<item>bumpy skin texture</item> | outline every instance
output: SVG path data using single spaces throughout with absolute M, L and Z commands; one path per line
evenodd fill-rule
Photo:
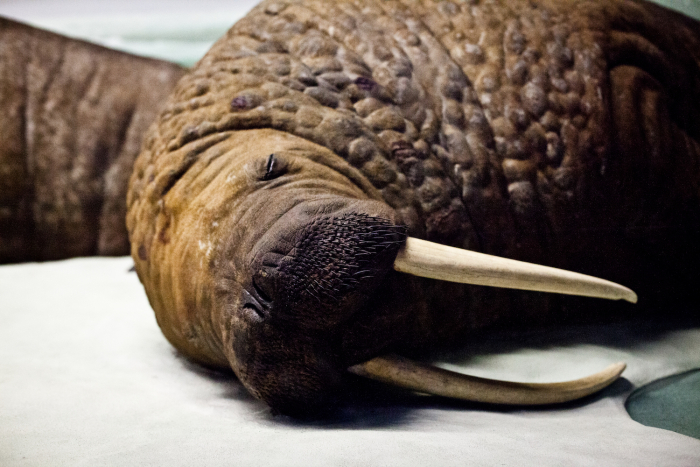
M 387 271 L 394 250 L 390 245 L 370 273 L 372 286 L 363 285 L 337 297 L 338 306 L 283 292 L 308 278 L 297 273 L 303 258 L 313 258 L 308 274 L 345 280 L 314 249 L 304 252 L 310 225 L 331 226 L 358 213 L 406 226 L 410 235 L 457 246 L 596 274 L 637 288 L 645 301 L 659 289 L 668 296 L 689 286 L 683 277 L 697 259 L 700 86 L 698 24 L 654 6 L 635 2 L 510 2 L 506 3 L 292 1 L 287 3 L 265 2 L 236 25 L 180 83 L 147 139 L 130 184 L 128 221 L 136 267 L 166 338 L 187 355 L 204 363 L 232 367 L 248 390 L 278 409 L 298 413 L 327 402 L 341 382 L 343 368 L 386 351 L 419 349 L 487 326 L 566 321 L 579 306 L 594 303 L 551 296 L 438 283 Z M 349 252 L 349 235 L 335 239 Z
M 331 223 L 351 211 L 405 225 L 409 235 L 461 247 L 597 275 L 634 287 L 648 304 L 655 296 L 680 297 L 692 290 L 691 278 L 698 261 L 700 121 L 700 27 L 697 22 L 650 4 L 626 0 L 570 2 L 550 1 L 299 1 L 263 2 L 228 32 L 180 83 L 148 136 L 131 180 L 127 219 L 136 267 L 166 337 L 184 353 L 201 362 L 232 367 L 250 391 L 279 409 L 296 412 L 327 401 L 344 367 L 387 351 L 415 349 L 448 341 L 478 328 L 576 320 L 575 312 L 586 305 L 588 320 L 608 309 L 594 301 L 441 283 L 405 276 L 379 266 L 371 272 L 380 286 L 368 292 L 357 307 L 338 313 L 318 304 L 290 319 L 275 281 L 267 294 L 254 279 L 271 263 L 275 279 L 295 257 L 306 217 Z M 265 251 L 280 256 L 265 261 Z
M 184 72 L 179 66 L 159 61 L 136 57 L 54 34 L 0 18 L 0 101 L 3 107 L 0 120 L 0 263 L 33 260 L 51 260 L 76 256 L 129 254 L 129 245 L 124 219 L 126 215 L 125 201 L 128 182 L 134 161 L 140 150 L 143 134 L 158 113 L 160 106 Z

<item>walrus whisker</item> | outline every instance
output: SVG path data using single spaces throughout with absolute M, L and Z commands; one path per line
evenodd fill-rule
M 396 355 L 388 355 L 375 358 L 363 363 L 349 367 L 348 371 L 357 375 L 419 392 L 451 398 L 486 403 L 517 405 L 541 405 L 568 402 L 585 397 L 601 390 L 617 380 L 626 367 L 626 363 L 615 363 L 597 373 L 575 380 L 552 383 L 525 383 L 494 380 L 462 374 L 429 365 L 422 364 Z
M 471 284 L 594 297 L 615 300 L 623 299 L 632 303 L 637 303 L 637 295 L 631 290 L 621 285 L 602 279 L 578 273 L 494 256 L 456 248 L 409 237 L 405 245 L 399 252 L 394 263 L 394 270 L 414 275 L 441 280 Z

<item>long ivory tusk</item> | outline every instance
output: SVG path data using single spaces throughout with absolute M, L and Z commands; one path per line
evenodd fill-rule
M 349 367 L 348 371 L 361 376 L 420 392 L 441 396 L 477 402 L 518 405 L 538 405 L 568 402 L 590 395 L 606 387 L 616 380 L 627 366 L 623 363 L 616 363 L 597 373 L 577 380 L 555 383 L 522 383 L 493 380 L 466 375 L 419 363 L 394 355 L 375 358 L 364 363 Z
M 409 237 L 394 262 L 394 270 L 423 277 L 462 283 L 586 296 L 611 299 L 623 299 L 633 303 L 637 302 L 637 296 L 632 290 L 612 282 L 591 276 L 549 267 L 484 254 L 443 245 Z

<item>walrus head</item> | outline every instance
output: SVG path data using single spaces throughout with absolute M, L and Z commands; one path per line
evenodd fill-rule
M 326 149 L 294 137 L 274 132 L 264 132 L 249 145 L 237 144 L 233 150 L 244 163 L 239 166 L 246 199 L 231 212 L 226 237 L 222 238 L 221 258 L 216 261 L 215 275 L 217 279 L 215 303 L 220 304 L 223 318 L 223 350 L 232 368 L 249 391 L 273 407 L 288 413 L 297 413 L 328 405 L 348 365 L 348 358 L 341 349 L 345 324 L 360 310 L 370 307 L 406 236 L 406 230 L 388 205 L 371 196 L 372 188 L 362 184 L 352 168 L 328 153 Z
M 393 214 L 387 206 L 377 201 L 346 198 L 341 196 L 319 194 L 306 200 L 290 199 L 285 212 L 273 214 L 277 219 L 253 244 L 238 275 L 242 288 L 240 295 L 222 294 L 231 302 L 231 330 L 226 343 L 229 360 L 240 379 L 252 393 L 272 406 L 289 413 L 304 413 L 315 407 L 326 407 L 339 384 L 348 361 L 341 348 L 345 324 L 361 309 L 372 306 L 377 290 L 393 263 L 399 248 L 405 242 L 405 228 L 393 222 Z
M 628 289 L 600 279 L 448 247 L 408 237 L 401 219 L 359 172 L 329 150 L 301 138 L 273 130 L 247 130 L 220 134 L 173 151 L 169 156 L 176 166 L 186 165 L 187 170 L 162 170 L 151 178 L 137 167 L 130 200 L 129 224 L 136 267 L 166 338 L 187 355 L 206 364 L 230 366 L 244 385 L 254 395 L 282 413 L 307 414 L 331 405 L 348 371 L 417 390 L 481 401 L 526 404 L 559 402 L 586 395 L 612 382 L 625 367 L 618 365 L 587 379 L 556 385 L 521 385 L 460 377 L 394 357 L 379 357 L 401 342 L 394 326 L 414 312 L 410 299 L 396 299 L 412 275 L 447 281 L 632 300 L 637 297 Z M 148 223 L 135 220 L 150 215 Z

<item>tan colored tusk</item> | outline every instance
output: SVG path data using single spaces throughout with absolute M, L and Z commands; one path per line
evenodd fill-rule
M 394 270 L 423 277 L 462 283 L 585 296 L 612 299 L 623 299 L 633 303 L 637 302 L 637 295 L 631 290 L 616 283 L 591 276 L 554 268 L 498 257 L 461 249 L 409 237 L 394 262 Z
M 623 363 L 612 364 L 601 372 L 577 380 L 555 383 L 522 383 L 493 380 L 466 375 L 419 363 L 394 355 L 375 358 L 364 363 L 349 367 L 348 371 L 361 376 L 419 392 L 445 397 L 485 403 L 520 405 L 536 405 L 560 403 L 571 401 L 590 395 L 606 387 L 616 380 L 627 366 Z

